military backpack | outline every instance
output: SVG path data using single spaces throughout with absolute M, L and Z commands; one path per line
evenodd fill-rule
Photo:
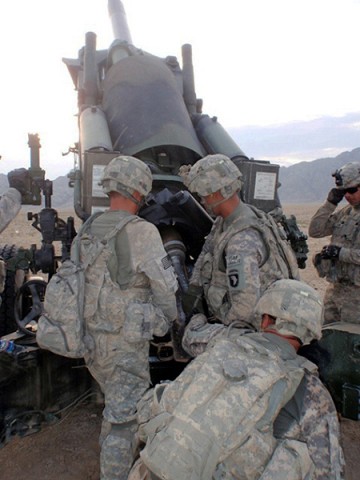
M 93 340 L 86 330 L 86 322 L 84 318 L 95 314 L 98 300 L 105 276 L 108 271 L 107 260 L 111 253 L 108 243 L 128 223 L 136 219 L 136 216 L 131 215 L 123 218 L 102 240 L 90 233 L 90 226 L 93 221 L 102 212 L 99 212 L 88 219 L 81 228 L 72 245 L 70 259 L 64 261 L 50 280 L 46 289 L 44 303 L 44 311 L 39 318 L 36 337 L 38 345 L 59 355 L 72 358 L 80 358 L 93 350 Z M 91 285 L 86 285 L 86 273 L 88 268 L 96 264 L 97 274 L 92 280 Z

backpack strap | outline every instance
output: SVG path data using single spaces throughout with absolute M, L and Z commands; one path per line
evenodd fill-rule
M 127 224 L 131 222 L 140 220 L 140 218 L 134 215 L 130 215 L 125 217 L 108 233 L 100 240 L 97 243 L 98 248 L 89 255 L 81 262 L 80 259 L 80 245 L 83 238 L 89 234 L 90 227 L 92 223 L 102 212 L 98 212 L 91 216 L 82 226 L 74 241 L 74 248 L 72 252 L 72 260 L 78 268 L 82 270 L 83 274 L 85 273 L 89 265 L 93 264 L 98 257 L 107 245 L 109 240 L 115 236 Z M 87 348 L 88 352 L 91 352 L 93 348 L 93 341 L 88 332 L 86 323 L 84 321 L 84 297 L 79 306 L 79 317 L 83 331 L 83 341 Z
M 117 224 L 115 226 L 112 231 L 111 231 L 106 235 L 104 237 L 101 241 L 103 242 L 107 242 L 112 238 L 117 235 L 117 234 L 124 226 L 132 221 L 137 221 L 141 219 L 135 215 L 129 215 L 124 218 Z
M 92 215 L 84 222 L 79 231 L 74 239 L 74 243 L 73 244 L 74 248 L 71 252 L 71 259 L 76 265 L 80 266 L 80 246 L 79 242 L 83 235 L 89 231 L 91 225 L 95 219 L 103 213 L 103 212 L 98 211 L 100 212 L 97 212 Z
M 106 234 L 101 241 L 99 238 L 99 248 L 90 255 L 82 261 L 83 265 L 84 271 L 86 270 L 88 266 L 95 262 L 97 258 L 111 239 L 116 236 L 119 231 L 127 224 L 131 222 L 141 220 L 135 215 L 129 215 L 120 220 L 111 231 Z M 89 231 L 91 225 L 96 218 L 104 212 L 98 212 L 93 215 L 84 223 L 79 232 L 76 238 L 75 243 L 75 251 L 74 249 L 75 258 L 73 259 L 79 266 L 80 262 L 80 243 L 82 239 Z

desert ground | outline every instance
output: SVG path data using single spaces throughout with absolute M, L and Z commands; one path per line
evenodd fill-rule
M 15 436 L 0 452 L 0 479 L 13 480 L 93 480 L 99 479 L 99 455 L 98 438 L 100 430 L 102 403 L 85 403 L 70 409 L 60 422 L 44 427 L 40 432 L 21 438 Z M 346 480 L 355 480 L 359 479 L 360 463 L 360 423 L 340 417 L 341 433 L 341 438 L 346 460 Z M 1 244 L 13 244 L 26 247 L 34 243 L 40 246 L 40 235 L 35 229 L 31 227 L 25 212 L 21 212 L 18 216 L 1 235 Z M 326 281 L 319 279 L 312 265 L 311 256 L 329 241 L 325 238 L 320 240 L 312 239 L 308 241 L 310 251 L 306 269 L 301 270 L 301 278 L 323 294 L 326 287 Z M 300 229 L 306 233 L 310 218 L 319 205 L 304 204 L 302 205 L 284 205 L 285 214 L 294 214 L 297 218 Z M 59 216 L 64 219 L 73 213 L 69 212 L 59 212 Z

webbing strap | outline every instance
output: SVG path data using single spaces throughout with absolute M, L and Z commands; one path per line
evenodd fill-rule
M 139 220 L 137 216 L 133 215 L 129 215 L 124 218 L 118 222 L 112 230 L 105 235 L 103 239 L 99 243 L 99 248 L 91 255 L 87 258 L 82 261 L 84 270 L 86 270 L 89 265 L 93 264 L 98 257 L 101 253 L 109 241 L 127 224 L 132 221 Z M 83 236 L 90 230 L 90 226 L 97 217 L 104 212 L 97 212 L 86 220 L 86 221 L 81 228 L 75 240 L 75 250 L 74 252 L 75 256 L 74 260 L 78 266 L 80 263 L 80 242 Z

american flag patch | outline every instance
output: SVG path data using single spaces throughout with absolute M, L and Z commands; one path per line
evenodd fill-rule
M 168 255 L 164 257 L 161 261 L 165 270 L 171 267 L 172 265 L 172 263 L 169 255 Z

